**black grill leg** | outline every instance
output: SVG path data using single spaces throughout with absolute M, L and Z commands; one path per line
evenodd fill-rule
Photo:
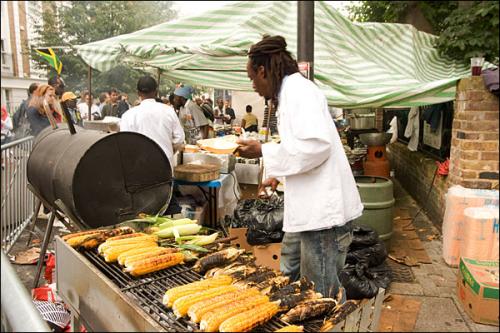
M 39 258 L 37 265 L 35 279 L 34 278 L 33 288 L 37 288 L 43 265 L 45 256 L 52 231 L 55 217 L 55 213 L 51 211 L 51 213 L 47 226 L 42 244 L 42 245 Z

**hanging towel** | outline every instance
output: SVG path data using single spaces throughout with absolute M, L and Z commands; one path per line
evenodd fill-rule
M 419 135 L 419 107 L 412 107 L 409 112 L 408 117 L 408 122 L 404 134 L 406 138 L 410 138 L 408 145 L 408 149 L 411 151 L 416 151 L 418 147 Z

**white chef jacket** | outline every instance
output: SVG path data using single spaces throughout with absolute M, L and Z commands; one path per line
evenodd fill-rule
M 326 229 L 342 225 L 362 215 L 363 208 L 356 184 L 336 128 L 329 112 L 325 96 L 315 84 L 297 73 L 284 77 L 279 95 L 278 118 L 278 127 L 281 144 L 262 144 L 262 153 L 267 177 L 285 177 L 284 218 L 283 231 L 288 232 L 299 232 Z
M 179 144 L 184 142 L 185 136 L 176 113 L 172 107 L 165 104 L 156 102 L 154 99 L 145 99 L 137 106 L 130 109 L 123 114 L 120 123 L 120 131 L 128 131 L 140 133 L 148 137 L 157 143 L 165 153 L 169 160 L 171 166 L 173 169 L 173 145 Z
M 82 119 L 87 120 L 89 119 L 88 114 L 88 104 L 84 102 L 83 103 L 79 103 L 77 106 L 78 109 L 82 118 Z M 102 114 L 101 113 L 98 106 L 94 104 L 92 104 L 91 107 L 91 114 L 93 114 L 96 112 L 100 114 Z

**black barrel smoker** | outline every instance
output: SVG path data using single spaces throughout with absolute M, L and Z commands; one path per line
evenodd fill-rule
M 48 127 L 37 136 L 27 164 L 27 175 L 28 181 L 48 203 L 53 204 L 59 198 L 66 207 L 88 227 L 110 226 L 126 220 L 135 218 L 138 213 L 156 214 L 165 204 L 169 203 L 172 192 L 172 172 L 168 158 L 158 144 L 142 134 L 127 132 L 106 133 L 78 128 L 78 133 L 72 135 L 65 124 L 56 129 Z

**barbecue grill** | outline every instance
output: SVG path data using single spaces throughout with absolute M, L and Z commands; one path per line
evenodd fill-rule
M 28 161 L 27 168 L 28 181 L 51 206 L 59 198 L 75 217 L 76 216 L 88 227 L 110 226 L 126 220 L 135 218 L 138 213 L 156 214 L 160 208 L 170 201 L 172 189 L 172 171 L 167 157 L 161 148 L 152 140 L 142 134 L 130 132 L 106 133 L 79 128 L 77 133 L 73 135 L 69 132 L 66 125 L 62 125 L 57 129 L 47 128 L 38 135 Z

